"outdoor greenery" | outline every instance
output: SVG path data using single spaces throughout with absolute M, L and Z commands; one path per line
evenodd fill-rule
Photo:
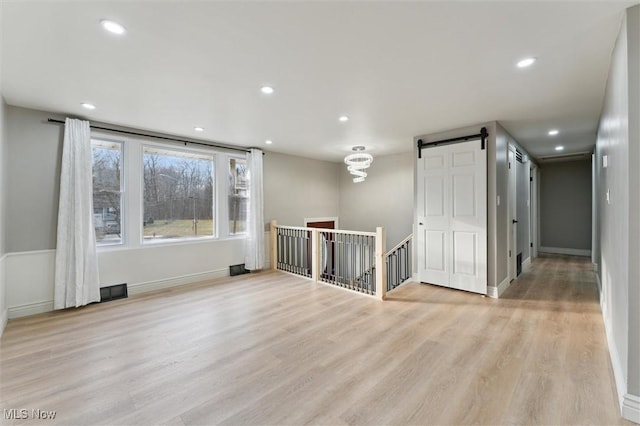
M 177 220 L 171 221 L 157 220 L 152 224 L 147 223 L 144 227 L 144 236 L 145 240 L 149 239 L 158 238 L 166 239 L 171 238 L 180 238 L 186 236 L 194 236 L 195 230 L 193 224 L 193 220 Z M 198 220 L 198 236 L 209 236 L 213 234 L 213 220 L 205 220 Z

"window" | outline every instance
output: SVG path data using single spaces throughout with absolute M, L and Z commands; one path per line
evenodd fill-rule
M 146 145 L 143 149 L 143 241 L 148 242 L 175 239 L 190 239 L 215 236 L 214 216 L 214 185 L 213 174 L 214 156 L 197 151 L 187 151 Z
M 229 235 L 244 234 L 247 230 L 247 222 L 248 200 L 249 196 L 248 189 L 248 173 L 246 159 L 236 158 L 231 157 L 229 160 L 229 181 L 228 200 L 229 222 Z
M 97 245 L 122 244 L 122 196 L 122 143 L 104 140 L 92 139 L 93 165 L 93 197 L 94 225 Z

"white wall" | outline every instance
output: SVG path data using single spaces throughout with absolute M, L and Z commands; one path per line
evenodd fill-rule
M 600 298 L 613 368 L 623 416 L 640 423 L 640 321 L 637 313 L 640 308 L 639 286 L 640 272 L 638 259 L 640 255 L 640 229 L 638 223 L 638 209 L 640 205 L 640 174 L 637 167 L 640 157 L 640 98 L 639 93 L 640 65 L 640 5 L 629 9 L 624 20 L 613 51 L 604 104 L 598 131 L 595 160 L 596 210 L 599 248 L 597 261 L 601 293 Z M 603 156 L 607 157 L 607 168 L 603 167 Z
M 173 286 L 223 277 L 228 275 L 228 265 L 244 263 L 244 240 L 240 239 L 175 244 L 167 244 L 148 247 L 109 249 L 98 249 L 98 258 L 101 287 L 122 283 L 128 283 L 129 295 Z M 9 253 L 6 258 L 8 317 L 13 318 L 45 312 L 53 310 L 53 283 L 55 259 L 55 250 L 38 250 L 32 251 Z
M 270 152 L 266 152 L 264 159 L 264 218 L 267 223 L 274 219 L 281 225 L 292 226 L 304 226 L 304 218 L 323 217 L 335 217 L 339 215 L 339 164 Z M 345 227 L 340 223 L 341 228 Z
M 368 175 L 365 181 L 360 183 L 354 183 L 345 165 L 340 164 L 340 228 L 361 231 L 375 231 L 376 227 L 381 226 L 385 227 L 387 236 L 386 247 L 390 249 L 413 232 L 413 174 L 414 160 L 412 151 L 406 153 L 375 157 L 371 166 L 367 171 Z

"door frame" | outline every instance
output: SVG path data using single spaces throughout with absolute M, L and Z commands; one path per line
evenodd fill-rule
M 309 222 L 310 223 L 319 222 L 326 222 L 333 221 L 334 223 L 335 228 L 333 229 L 340 229 L 339 226 L 339 222 L 338 217 L 315 217 L 313 218 L 304 218 L 304 227 L 308 227 Z
M 530 172 L 530 234 L 531 250 L 530 255 L 532 260 L 538 257 L 539 237 L 538 211 L 539 205 L 538 190 L 539 192 L 538 166 L 529 160 Z
M 517 240 L 517 229 L 514 228 L 516 224 L 512 221 L 517 220 L 517 178 L 515 146 L 509 143 L 508 150 L 508 192 L 507 196 L 508 204 L 507 224 L 508 228 L 508 274 L 510 282 L 516 278 L 517 270 L 516 262 Z

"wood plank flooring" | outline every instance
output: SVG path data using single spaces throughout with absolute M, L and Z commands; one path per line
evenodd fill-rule
M 382 424 L 627 424 L 619 416 L 594 277 L 587 259 L 559 256 L 538 258 L 499 300 L 418 283 L 406 284 L 390 294 L 385 303 L 278 272 L 265 272 L 142 295 L 123 300 L 10 321 L 0 342 L 0 397 L 2 409 L 28 409 L 28 419 L 2 419 L 1 424 L 46 424 L 31 417 L 33 409 L 57 411 L 50 423 L 87 425 L 296 424 L 359 425 Z

